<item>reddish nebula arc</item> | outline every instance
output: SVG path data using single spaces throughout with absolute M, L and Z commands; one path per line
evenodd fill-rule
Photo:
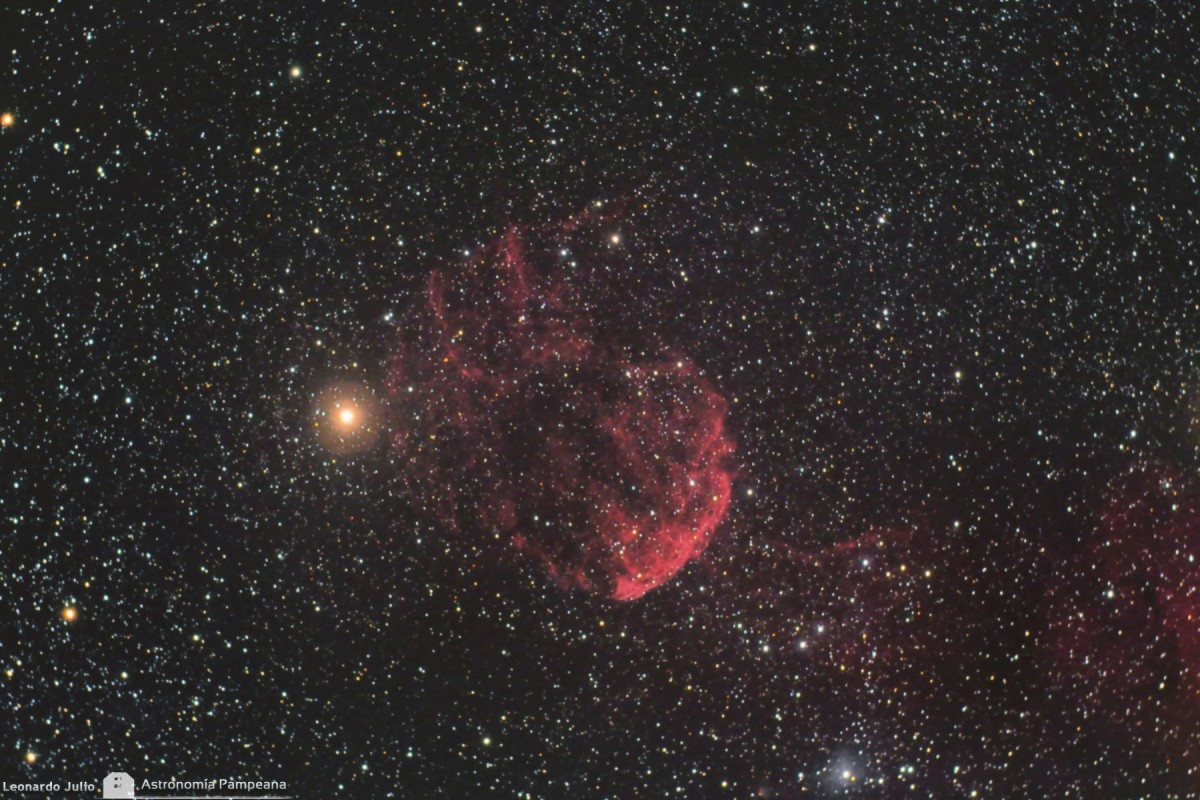
M 1057 679 L 1082 696 L 1093 722 L 1121 731 L 1131 724 L 1146 731 L 1146 743 L 1156 757 L 1193 775 L 1200 767 L 1195 735 L 1200 717 L 1200 535 L 1200 482 L 1178 469 L 1158 462 L 1140 465 L 1111 486 L 1090 545 L 1078 552 L 1050 580 L 1047 598 L 1050 664 Z
M 389 387 L 395 413 L 394 446 L 410 496 L 453 531 L 464 535 L 506 538 L 515 548 L 539 560 L 558 584 L 621 600 L 633 600 L 667 581 L 703 552 L 729 508 L 734 445 L 726 427 L 727 404 L 689 359 L 679 356 L 635 357 L 615 345 L 615 333 L 595 324 L 595 306 L 582 272 L 569 273 L 546 252 L 536 252 L 520 231 L 513 229 L 468 261 L 431 273 L 425 297 L 408 318 L 393 359 Z M 567 225 L 560 236 L 594 235 L 587 226 Z M 589 277 L 605 273 L 604 269 L 588 269 Z
M 1099 529 L 1091 546 L 1077 556 L 1072 569 L 1063 571 L 1060 581 L 1051 583 L 1048 602 L 1055 655 L 1064 667 L 1087 673 L 1096 699 L 1147 692 L 1156 697 L 1168 683 L 1195 705 L 1200 695 L 1200 564 L 1200 485 L 1180 471 L 1156 463 L 1139 468 L 1113 487 L 1100 517 Z

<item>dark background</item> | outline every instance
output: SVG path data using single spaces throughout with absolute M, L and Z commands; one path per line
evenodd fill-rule
M 118 768 L 142 778 L 286 779 L 299 797 L 1194 797 L 1200 790 L 1197 697 L 1184 689 L 1165 699 L 1056 657 L 1051 596 L 1086 571 L 1113 481 L 1150 463 L 1196 473 L 1197 237 L 1197 34 L 1188 3 L 1025 4 L 751 3 L 414 3 L 35 3 L 4 12 L 0 109 L 15 115 L 0 142 L 0 708 L 0 775 L 11 781 L 95 780 Z M 352 456 L 332 454 L 310 432 L 317 395 L 337 380 L 383 385 L 389 350 L 431 270 L 491 241 L 509 225 L 558 225 L 599 201 L 612 212 L 614 279 L 654 339 L 688 353 L 729 401 L 738 476 L 730 515 L 704 559 L 640 601 L 622 605 L 559 590 L 532 565 L 489 562 L 412 510 L 386 442 Z M 932 583 L 902 590 L 848 564 L 814 584 L 799 553 L 827 552 L 877 529 L 920 531 L 927 544 L 907 557 Z M 927 637 L 891 658 L 856 655 L 857 630 L 817 634 L 815 625 L 866 625 L 884 644 L 910 641 L 886 609 L 922 606 Z M 1157 666 L 1174 687 L 1198 666 L 1178 654 Z

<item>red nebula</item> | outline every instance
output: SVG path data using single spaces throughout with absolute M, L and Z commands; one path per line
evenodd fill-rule
M 620 600 L 633 600 L 669 580 L 704 550 L 729 508 L 732 476 L 729 460 L 734 448 L 725 427 L 726 403 L 688 358 L 634 356 L 614 344 L 618 334 L 596 324 L 595 278 L 609 270 L 591 269 L 570 273 L 561 264 L 535 269 L 534 260 L 552 262 L 549 254 L 536 254 L 519 231 L 511 230 L 468 262 L 430 274 L 425 300 L 413 311 L 393 360 L 390 390 L 396 417 L 394 449 L 402 461 L 403 476 L 412 499 L 452 530 L 464 535 L 505 538 L 519 550 L 538 559 L 557 583 Z M 587 234 L 577 225 L 569 225 L 561 234 Z
M 943 658 L 959 654 L 958 643 L 945 640 L 946 618 L 954 615 L 944 604 L 942 574 L 950 557 L 935 541 L 932 531 L 922 527 L 904 528 L 869 528 L 856 537 L 821 548 L 802 549 L 779 541 L 769 545 L 780 557 L 764 563 L 753 595 L 759 608 L 766 609 L 770 635 L 843 670 L 851 669 L 881 679 L 889 674 L 899 682 L 911 677 L 906 672 L 926 666 L 932 652 Z
M 1200 720 L 1200 562 L 1200 485 L 1175 469 L 1152 465 L 1136 471 L 1109 491 L 1093 542 L 1062 570 L 1050 586 L 1050 649 L 1057 676 L 1084 696 L 1092 710 L 1115 726 L 1133 725 L 1159 732 L 1158 747 L 1177 763 L 1200 766 L 1194 735 Z

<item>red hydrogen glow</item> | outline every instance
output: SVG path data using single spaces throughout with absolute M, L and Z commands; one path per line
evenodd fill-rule
M 1193 769 L 1200 767 L 1200 754 L 1195 747 L 1196 720 L 1200 718 L 1200 562 L 1200 484 L 1177 470 L 1152 464 L 1136 471 L 1112 488 L 1103 508 L 1093 543 L 1058 573 L 1049 590 L 1050 649 L 1057 676 L 1084 696 L 1094 712 L 1114 725 L 1124 725 L 1131 719 L 1148 729 L 1167 732 L 1156 747 Z M 1185 732 L 1177 740 L 1173 732 Z
M 800 548 L 776 541 L 767 545 L 776 557 L 764 560 L 749 595 L 757 608 L 766 610 L 763 629 L 771 638 L 824 661 L 841 671 L 853 670 L 902 682 L 911 679 L 911 673 L 927 667 L 929 654 L 945 657 L 959 654 L 960 644 L 943 640 L 943 627 L 953 612 L 944 607 L 933 613 L 945 589 L 942 573 L 950 558 L 926 527 L 873 527 L 855 537 L 820 548 Z
M 512 229 L 468 263 L 431 273 L 424 302 L 414 311 L 393 360 L 390 390 L 399 417 L 394 444 L 411 497 L 451 529 L 465 535 L 502 536 L 520 551 L 538 559 L 557 583 L 620 600 L 633 600 L 671 579 L 691 560 L 702 554 L 729 509 L 733 444 L 725 428 L 726 403 L 686 357 L 634 357 L 621 351 L 595 322 L 582 277 L 557 266 L 537 270 L 523 235 Z

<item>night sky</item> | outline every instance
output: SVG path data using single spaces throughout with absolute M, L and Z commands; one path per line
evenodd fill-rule
M 3 11 L 0 152 L 0 777 L 9 784 L 133 778 L 284 780 L 296 798 L 1200 798 L 1200 134 L 1200 36 L 1189 3 L 783 3 L 254 3 L 43 0 Z

